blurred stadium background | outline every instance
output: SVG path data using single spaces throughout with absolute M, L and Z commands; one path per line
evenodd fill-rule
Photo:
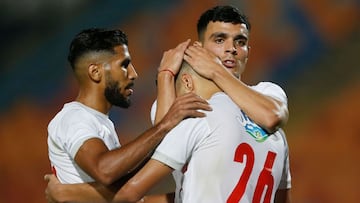
M 292 195 L 295 203 L 321 203 L 358 202 L 360 198 L 358 186 L 360 181 L 360 106 L 360 25 L 360 4 L 358 0 L 283 0 L 261 1 L 239 0 L 207 1 L 175 0 L 171 1 L 163 0 L 144 1 L 136 0 L 76 0 L 49 1 L 45 0 L 1 0 L 0 5 L 0 39 L 1 49 L 0 86 L 1 90 L 0 99 L 0 203 L 34 203 L 45 202 L 44 191 L 46 184 L 43 180 L 43 175 L 50 172 L 46 143 L 48 122 L 61 107 L 76 96 L 77 87 L 66 59 L 68 45 L 73 36 L 81 30 L 90 27 L 116 27 L 125 31 L 129 36 L 129 46 L 134 65 L 140 77 L 136 82 L 132 108 L 126 110 L 115 108 L 110 114 L 115 123 L 122 142 L 127 142 L 149 127 L 149 109 L 156 95 L 155 82 L 156 70 L 163 52 L 188 38 L 196 39 L 196 21 L 203 11 L 217 4 L 231 4 L 237 6 L 248 15 L 253 27 L 251 34 L 251 53 L 249 63 L 243 79 L 249 84 L 254 84 L 260 81 L 272 81 L 285 88 L 289 101 L 290 119 L 285 129 L 289 143 L 293 184 Z

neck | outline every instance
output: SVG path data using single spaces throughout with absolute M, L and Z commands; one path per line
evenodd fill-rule
M 96 95 L 96 93 L 92 94 L 90 94 L 85 91 L 79 91 L 79 93 L 76 99 L 76 101 L 77 101 L 87 106 L 100 112 L 104 114 L 108 114 L 109 110 L 110 112 L 111 105 L 105 98 L 105 96 L 101 95 Z M 103 98 L 104 99 L 99 99 L 99 98 Z
M 204 82 L 200 85 L 197 85 L 197 87 L 195 91 L 196 94 L 203 98 L 207 100 L 211 98 L 215 93 L 223 91 L 215 84 L 215 83 L 209 80 L 205 80 L 207 81 L 202 81 Z

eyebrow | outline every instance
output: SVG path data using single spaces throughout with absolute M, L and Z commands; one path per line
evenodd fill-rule
M 229 35 L 228 34 L 221 32 L 214 32 L 216 33 L 212 33 L 210 36 L 210 38 L 214 38 L 219 37 L 225 38 Z
M 224 38 L 226 38 L 230 36 L 226 33 L 222 32 L 216 32 L 210 35 L 210 39 L 219 37 Z M 242 34 L 238 34 L 240 35 L 236 35 L 234 38 L 235 40 L 242 39 L 248 40 L 248 37 Z

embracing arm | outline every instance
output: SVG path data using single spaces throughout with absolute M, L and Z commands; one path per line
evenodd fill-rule
M 190 40 L 180 43 L 176 48 L 168 50 L 169 51 L 164 52 L 160 65 L 158 72 L 157 79 L 157 105 L 155 117 L 155 124 L 159 122 L 164 116 L 167 112 L 174 101 L 176 97 L 175 88 L 175 76 L 179 71 L 181 64 L 183 60 L 184 52 L 189 44 Z
M 142 200 L 148 202 L 153 202 L 156 200 L 160 200 L 163 202 L 167 202 L 169 198 L 173 197 L 171 194 L 167 195 L 161 195 L 145 197 L 143 200 L 142 199 L 147 192 L 158 183 L 165 177 L 171 173 L 173 169 L 159 161 L 152 159 L 150 159 L 141 170 L 124 185 L 117 193 L 114 198 L 114 202 L 134 202 Z
M 267 132 L 272 133 L 276 131 L 286 123 L 288 119 L 288 113 L 287 104 L 281 102 L 273 98 L 260 93 L 254 90 L 237 78 L 225 68 L 217 57 L 209 51 L 199 45 L 199 43 L 195 43 L 194 45 L 189 47 L 185 52 L 184 58 L 193 68 L 199 74 L 215 82 L 223 91 L 227 93 L 238 106 L 256 123 L 266 130 Z
M 97 183 L 93 183 L 71 184 L 61 184 L 55 175 L 50 174 L 45 175 L 45 180 L 49 182 L 45 191 L 45 195 L 48 203 L 54 203 L 79 202 L 77 203 L 84 202 L 93 202 L 102 203 L 111 202 L 115 192 L 110 190 L 109 188 Z
M 107 149 L 103 142 L 98 139 L 91 139 L 85 142 L 77 153 L 75 158 L 80 167 L 94 178 L 99 183 L 111 187 L 114 182 L 127 175 L 146 158 L 160 142 L 166 134 L 169 131 L 182 120 L 187 117 L 205 117 L 204 113 L 197 111 L 198 109 L 207 110 L 211 110 L 211 109 L 206 101 L 193 93 L 189 93 L 176 98 L 174 102 L 162 120 L 153 127 L 146 131 L 134 140 L 118 149 L 110 151 Z M 80 198 L 90 195 L 90 192 L 76 193 L 76 189 L 74 195 Z M 97 192 L 98 190 L 90 187 L 90 190 Z M 62 196 L 62 198 L 66 198 L 66 196 Z M 100 195 L 103 199 L 105 198 Z
M 159 195 L 144 196 L 153 186 L 159 182 L 166 176 L 171 173 L 173 169 L 162 163 L 156 160 L 151 159 L 144 167 L 119 190 L 118 190 L 114 197 L 113 191 L 109 191 L 107 188 L 95 183 L 71 184 L 61 184 L 54 175 L 46 175 L 45 180 L 49 181 L 45 192 L 48 202 L 75 202 L 79 203 L 84 202 L 96 202 L 100 203 L 107 202 L 139 202 L 150 203 L 154 202 L 161 203 L 171 203 L 174 197 L 174 193 Z
M 103 142 L 99 139 L 89 139 L 82 145 L 75 156 L 75 160 L 80 167 L 98 182 L 108 186 L 123 176 L 127 174 L 143 161 L 155 148 L 169 131 L 174 127 L 182 120 L 187 117 L 205 117 L 204 113 L 196 111 L 200 109 L 205 110 L 211 110 L 206 100 L 202 99 L 198 96 L 192 93 L 190 93 L 176 98 L 169 110 L 160 122 L 140 135 L 132 141 L 116 150 L 109 151 Z
M 172 193 L 164 194 L 151 195 L 143 197 L 138 203 L 174 203 L 175 196 L 175 192 Z
M 285 125 L 288 119 L 288 112 L 287 105 L 269 96 L 267 96 L 252 89 L 241 81 L 236 78 L 225 69 L 219 69 L 214 75 L 213 80 L 223 91 L 227 93 L 238 106 L 254 121 L 266 130 L 267 132 L 272 133 L 276 131 L 281 127 Z

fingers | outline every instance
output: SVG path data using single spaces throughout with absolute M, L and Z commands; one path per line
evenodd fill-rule
M 182 52 L 184 52 L 186 48 L 187 48 L 190 43 L 190 41 L 192 40 L 188 39 L 187 40 L 177 45 L 176 49 L 182 50 Z
M 53 200 L 53 199 L 50 194 L 49 188 L 49 184 L 52 180 L 53 182 L 53 179 L 57 180 L 58 179 L 54 176 L 56 175 L 50 174 L 45 174 L 44 176 L 44 180 L 47 181 L 48 181 L 48 186 L 45 190 L 45 197 L 48 203 L 54 203 L 57 201 Z
M 44 177 L 45 182 L 46 181 L 49 181 L 54 178 L 56 177 L 52 174 L 46 174 Z
M 183 116 L 190 117 L 188 116 L 195 117 L 199 116 L 203 117 L 205 115 L 197 110 L 200 110 L 211 111 L 212 109 L 208 102 L 204 99 L 193 93 L 188 93 L 184 95 L 177 98 L 174 102 L 174 109 L 181 111 L 182 111 L 183 114 L 188 114 Z
M 44 179 L 45 181 L 49 181 L 49 176 L 48 178 L 49 175 L 47 173 L 45 176 L 44 174 Z
M 49 184 L 51 182 L 55 184 L 60 183 L 56 176 L 53 174 L 47 174 L 44 176 L 44 180 L 47 181 L 48 181 Z
M 175 99 L 175 103 L 178 102 L 187 103 L 196 102 L 203 103 L 208 105 L 208 102 L 204 99 L 194 93 L 190 92 L 188 93 L 187 93 L 178 97 Z
M 184 119 L 189 117 L 193 118 L 200 117 L 204 117 L 206 116 L 205 112 L 201 112 L 204 111 L 211 111 L 212 109 L 206 100 L 193 93 L 188 93 L 181 96 L 177 97 L 167 113 L 164 117 L 161 122 L 163 122 L 168 129 L 171 129 Z
M 193 45 L 196 47 L 202 47 L 202 46 L 201 42 L 197 41 L 194 41 Z
M 190 39 L 187 40 L 179 44 L 173 49 L 168 50 L 164 52 L 163 56 L 160 63 L 159 71 L 166 69 L 170 69 L 174 74 L 177 74 L 181 65 L 185 51 L 189 45 L 190 41 Z

